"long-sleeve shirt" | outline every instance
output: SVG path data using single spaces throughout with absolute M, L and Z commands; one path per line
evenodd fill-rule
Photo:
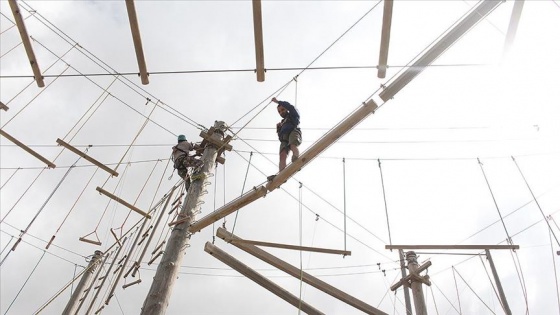
M 173 161 L 177 161 L 176 160 L 183 155 L 188 155 L 188 154 L 193 148 L 190 142 L 186 141 L 182 141 L 177 144 L 177 145 L 172 147 L 173 152 L 172 150 Z
M 288 110 L 288 116 L 284 118 L 281 122 L 281 126 L 278 131 L 278 135 L 281 136 L 285 134 L 288 134 L 296 128 L 297 128 L 300 122 L 300 116 L 296 108 L 288 102 L 284 101 L 279 101 L 278 104 Z

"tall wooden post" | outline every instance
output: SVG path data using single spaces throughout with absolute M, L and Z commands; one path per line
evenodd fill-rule
M 485 252 L 491 268 L 492 273 L 494 277 L 496 284 L 500 297 L 500 301 L 504 310 L 507 315 L 512 315 L 512 313 L 509 307 L 509 305 L 505 296 L 498 274 L 491 255 L 489 250 L 487 249 L 486 248 Z
M 427 315 L 427 311 L 424 298 L 422 287 L 422 283 L 421 279 L 418 274 L 418 269 L 417 256 L 414 251 L 410 251 L 406 253 L 406 258 L 408 262 L 408 266 L 409 272 L 413 277 L 411 280 L 411 285 L 412 293 L 414 301 L 416 315 Z
M 191 236 L 187 229 L 195 219 L 200 204 L 202 200 L 204 187 L 215 167 L 215 162 L 218 155 L 218 150 L 222 141 L 226 127 L 223 122 L 216 121 L 211 134 L 209 138 L 205 139 L 206 145 L 201 159 L 204 163 L 201 171 L 197 174 L 193 174 L 191 178 L 192 182 L 184 201 L 177 221 L 182 222 L 175 225 L 168 240 L 162 259 L 158 266 L 155 276 L 141 311 L 141 315 L 148 315 L 165 314 L 171 295 L 173 286 L 176 279 Z
M 103 255 L 102 251 L 96 250 L 86 269 L 86 270 L 83 274 L 81 279 L 74 291 L 62 314 L 65 315 L 69 315 L 74 314 L 77 310 L 78 305 L 80 297 L 83 293 L 85 287 L 87 283 L 89 283 L 91 278 L 96 270 L 97 266 L 100 262 Z
M 403 285 L 403 289 L 405 301 L 406 313 L 408 315 L 412 315 L 412 313 L 410 297 L 409 287 L 405 285 Z M 402 277 L 405 278 L 406 276 L 406 267 L 404 261 L 404 253 L 402 249 L 399 249 L 399 254 L 400 262 Z

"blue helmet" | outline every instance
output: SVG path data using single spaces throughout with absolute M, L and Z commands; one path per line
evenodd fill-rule
M 178 141 L 186 141 L 187 140 L 185 135 L 179 135 L 178 137 Z

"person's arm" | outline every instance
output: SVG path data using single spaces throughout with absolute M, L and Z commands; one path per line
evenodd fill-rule
M 299 123 L 299 119 L 300 117 L 299 113 L 295 107 L 291 104 L 288 102 L 282 101 L 278 101 L 279 105 L 287 109 L 289 113 L 289 115 L 292 120 L 293 121 Z

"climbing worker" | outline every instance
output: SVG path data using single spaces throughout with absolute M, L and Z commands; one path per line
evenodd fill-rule
M 195 172 L 198 168 L 199 170 L 203 163 L 201 160 L 195 158 L 196 155 L 189 155 L 189 152 L 195 150 L 195 145 L 187 141 L 185 135 L 178 135 L 178 144 L 172 147 L 172 158 L 174 162 L 174 168 L 177 169 L 178 175 L 185 180 L 186 190 L 190 185 L 190 179 L 188 169 L 191 168 L 195 168 Z
M 293 162 L 299 158 L 299 151 L 298 147 L 302 141 L 302 134 L 300 128 L 298 127 L 300 122 L 300 116 L 296 108 L 288 102 L 284 101 L 278 101 L 274 96 L 271 102 L 278 103 L 277 110 L 282 119 L 276 126 L 276 130 L 280 141 L 279 162 L 279 171 L 282 171 L 286 166 L 286 160 L 290 150 L 292 153 L 291 161 Z M 275 176 L 269 176 L 268 179 L 272 180 Z

